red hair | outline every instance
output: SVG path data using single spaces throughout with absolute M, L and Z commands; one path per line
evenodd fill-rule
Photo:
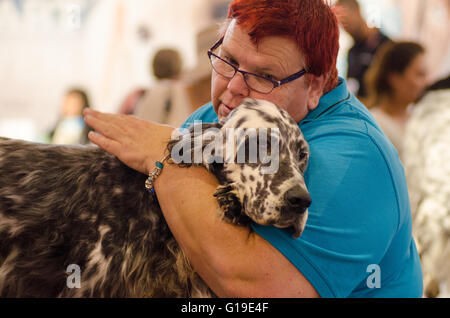
M 318 76 L 325 75 L 327 79 L 324 91 L 329 91 L 336 87 L 338 79 L 338 73 L 336 67 L 336 63 L 339 46 L 339 28 L 337 19 L 329 4 L 322 0 L 235 0 L 229 5 L 228 17 L 229 21 L 236 19 L 237 24 L 247 30 L 255 45 L 263 38 L 267 36 L 285 36 L 294 40 L 297 44 L 300 51 L 304 54 L 306 61 L 306 67 L 309 73 Z

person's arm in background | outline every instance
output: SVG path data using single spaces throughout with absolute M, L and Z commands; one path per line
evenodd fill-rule
M 281 253 L 260 236 L 247 228 L 228 224 L 221 220 L 217 212 L 219 208 L 213 194 L 218 184 L 215 177 L 202 168 L 181 168 L 174 165 L 166 165 L 155 183 L 155 189 L 165 218 L 175 238 L 197 272 L 217 295 L 223 297 L 319 297 L 314 288 L 294 265 L 287 260 Z M 89 110 L 85 112 L 85 121 L 100 134 L 90 134 L 91 141 L 117 157 L 130 167 L 145 174 L 153 169 L 156 161 L 162 158 L 174 128 L 144 121 L 128 116 L 105 114 Z

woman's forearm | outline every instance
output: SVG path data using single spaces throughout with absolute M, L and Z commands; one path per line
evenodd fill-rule
M 202 168 L 181 168 L 171 165 L 167 165 L 155 184 L 156 191 L 161 208 L 172 232 L 193 266 L 212 289 L 219 295 L 228 294 L 227 288 L 228 280 L 241 279 L 239 266 L 248 255 L 250 249 L 256 238 L 247 228 L 230 225 L 220 219 L 218 211 L 219 207 L 213 195 L 218 184 L 215 178 Z

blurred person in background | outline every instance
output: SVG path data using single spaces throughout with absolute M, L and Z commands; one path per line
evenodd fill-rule
M 84 123 L 82 115 L 84 109 L 89 108 L 90 106 L 88 94 L 84 90 L 77 88 L 73 88 L 67 92 L 62 101 L 60 117 L 54 129 L 49 133 L 49 141 L 54 144 L 85 144 L 89 142 L 88 135 L 90 128 Z
M 137 105 L 138 105 L 141 100 L 145 95 L 147 93 L 147 89 L 140 88 L 130 92 L 125 98 L 121 105 L 120 106 L 117 114 L 132 115 L 135 113 Z
M 186 90 L 192 112 L 209 102 L 211 97 L 211 79 L 212 75 L 211 66 L 209 60 L 206 58 L 211 45 L 216 41 L 218 32 L 219 25 L 217 23 L 213 23 L 197 32 L 196 38 L 197 54 L 197 64 L 191 68 L 184 71 L 183 74 L 182 79 L 186 86 Z
M 383 45 L 377 53 L 373 62 L 367 72 L 365 78 L 368 94 L 367 105 L 382 129 L 398 151 L 401 159 L 403 159 L 403 147 L 405 131 L 410 112 L 410 106 L 418 100 L 426 88 L 427 70 L 425 63 L 425 50 L 420 44 L 413 42 L 390 42 Z
M 450 297 L 450 73 L 448 77 L 432 85 L 421 100 L 416 104 L 407 127 L 405 141 L 405 167 L 413 217 L 413 233 L 417 240 L 424 276 L 424 291 L 426 297 Z
M 180 79 L 183 67 L 183 60 L 178 50 L 167 48 L 158 50 L 151 62 L 151 72 L 158 82 L 153 87 L 149 88 L 145 95 L 141 98 L 136 107 L 135 111 L 135 115 L 139 118 L 163 124 L 176 125 L 180 125 L 191 112 L 188 100 L 183 83 Z
M 359 4 L 357 0 L 338 0 L 335 5 L 337 9 L 339 22 L 347 33 L 354 39 L 354 45 L 349 49 L 347 60 L 348 66 L 347 79 L 349 90 L 356 95 L 360 100 L 364 102 L 367 95 L 367 92 L 364 81 L 364 75 L 370 65 L 375 54 L 379 47 L 391 40 L 377 28 L 370 28 L 363 17 L 361 11 Z

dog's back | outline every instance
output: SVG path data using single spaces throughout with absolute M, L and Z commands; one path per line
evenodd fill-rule
M 127 167 L 114 157 L 95 147 L 44 145 L 0 138 L 0 297 L 97 297 L 188 296 L 188 281 L 193 274 L 188 271 L 189 264 L 185 261 L 161 214 L 157 201 L 144 190 L 146 176 Z M 68 267 L 71 263 L 79 266 L 81 273 L 81 288 L 68 288 Z

